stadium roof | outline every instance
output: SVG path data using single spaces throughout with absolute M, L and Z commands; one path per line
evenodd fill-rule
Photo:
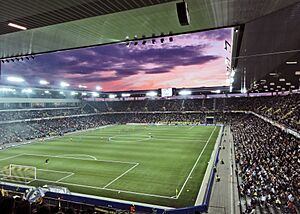
M 110 0 L 45 0 L 41 1 L 19 0 L 9 0 L 1 2 L 0 13 L 0 59 L 83 47 L 113 43 L 124 41 L 127 36 L 132 40 L 136 34 L 141 39 L 143 34 L 147 37 L 158 36 L 162 33 L 167 34 L 171 31 L 176 34 L 233 26 L 241 26 L 236 41 L 234 57 L 236 57 L 235 66 L 237 73 L 234 84 L 234 88 L 239 89 L 244 81 L 241 75 L 246 67 L 246 85 L 248 89 L 253 82 L 263 79 L 267 74 L 279 69 L 284 69 L 285 61 L 297 57 L 295 53 L 271 55 L 266 61 L 265 57 L 247 57 L 251 55 L 295 49 L 300 49 L 298 40 L 300 32 L 298 25 L 300 18 L 299 0 L 246 0 L 242 1 L 238 0 L 187 0 L 191 21 L 189 26 L 180 26 L 176 11 L 176 3 L 181 1 L 167 0 L 128 0 L 124 1 Z M 8 23 L 18 24 L 29 29 L 24 31 L 8 26 Z
M 233 64 L 236 70 L 236 75 L 234 85 L 235 88 L 242 88 L 244 82 L 246 87 L 252 91 L 273 91 L 292 90 L 299 89 L 300 81 L 300 74 L 295 72 L 300 71 L 300 45 L 299 41 L 300 35 L 300 4 L 298 0 L 297 3 L 289 6 L 268 15 L 247 23 L 243 26 L 241 26 L 241 30 L 235 33 L 236 41 L 235 39 L 236 49 L 234 53 Z

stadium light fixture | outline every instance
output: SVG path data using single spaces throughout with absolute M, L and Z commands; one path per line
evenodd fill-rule
M 273 72 L 268 74 L 271 76 L 276 76 L 278 74 L 274 72 Z
M 61 81 L 60 86 L 64 88 L 65 87 L 69 87 L 70 85 L 70 84 L 66 82 L 62 82 Z
M 235 71 L 233 69 L 230 75 L 232 77 L 236 76 L 235 75 Z
M 296 71 L 295 74 L 296 75 L 300 75 L 300 71 Z
M 23 78 L 19 77 L 10 76 L 6 78 L 8 79 L 7 80 L 11 82 L 13 82 L 20 83 L 25 81 Z
M 15 92 L 16 90 L 17 89 L 7 88 L 0 88 L 0 92 Z
M 184 96 L 190 95 L 193 93 L 191 91 L 187 90 L 181 90 L 179 93 L 179 95 Z
M 171 30 L 169 33 L 169 42 L 173 42 L 173 38 L 172 35 L 173 37 L 173 32 Z
M 220 94 L 221 92 L 221 90 L 214 90 L 210 92 Z
M 22 89 L 21 91 L 22 93 L 26 93 L 29 94 L 33 92 L 34 91 L 30 88 L 26 88 L 28 89 Z
M 143 40 L 142 45 L 146 45 L 147 42 L 146 37 L 144 34 L 142 37 Z
M 117 95 L 115 94 L 109 94 L 109 98 L 111 98 L 112 99 L 117 97 Z
M 48 81 L 44 80 L 40 80 L 39 83 L 41 85 L 48 85 L 50 83 Z
M 94 97 L 98 97 L 99 95 L 99 93 L 97 92 L 92 92 L 92 96 Z
M 97 87 L 96 85 L 96 90 L 98 91 L 102 90 L 102 87 L 98 85 Z
M 153 91 L 149 91 L 151 92 L 147 92 L 146 95 L 146 96 L 153 97 L 157 96 L 157 92 Z
M 78 93 L 74 91 L 73 90 L 70 94 L 73 96 L 78 95 Z
M 292 84 L 288 82 L 286 84 L 287 86 Z
M 298 63 L 297 61 L 286 61 L 286 64 L 289 65 L 294 65 Z
M 130 97 L 132 95 L 128 93 L 122 93 L 121 96 L 124 97 Z
M 286 80 L 284 78 L 280 78 L 279 80 L 280 82 L 284 82 Z
M 13 23 L 8 23 L 8 26 L 12 27 L 23 30 L 27 30 L 27 28 L 23 26 Z

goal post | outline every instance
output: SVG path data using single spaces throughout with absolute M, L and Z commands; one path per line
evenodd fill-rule
M 14 164 L 10 164 L 8 170 L 6 177 L 10 179 L 11 180 L 21 181 L 26 182 L 30 182 L 34 180 L 36 180 L 37 175 L 36 172 L 36 167 L 31 166 L 19 165 Z

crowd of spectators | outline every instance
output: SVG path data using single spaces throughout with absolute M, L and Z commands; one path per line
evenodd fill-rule
M 268 97 L 268 96 L 244 98 L 237 98 L 227 99 L 226 106 L 225 110 L 239 110 L 252 111 L 268 118 L 295 130 L 300 131 L 300 94 L 292 94 L 284 96 L 278 96 Z
M 175 111 L 173 112 L 190 111 L 204 112 L 211 111 L 219 112 L 228 111 L 251 111 L 266 117 L 295 130 L 300 131 L 300 94 L 290 94 L 292 95 L 280 96 L 245 97 L 218 98 L 196 99 L 161 99 L 157 100 L 145 99 L 146 100 L 114 101 L 89 102 L 90 105 L 95 107 L 100 112 L 142 112 L 165 111 Z
M 249 213 L 258 205 L 263 206 L 271 205 L 279 209 L 285 207 L 289 213 L 296 213 L 295 206 L 299 206 L 300 196 L 300 141 L 291 135 L 287 134 L 265 121 L 252 115 L 239 115 L 232 119 L 231 130 L 233 134 L 236 153 L 236 162 L 238 166 L 238 173 L 241 178 L 240 191 L 243 197 L 247 197 Z

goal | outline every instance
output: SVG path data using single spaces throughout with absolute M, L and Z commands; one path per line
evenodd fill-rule
M 32 181 L 36 180 L 36 167 L 31 166 L 27 166 L 21 165 L 10 164 L 8 168 L 7 172 L 5 176 L 5 179 L 10 179 L 8 180 L 14 181 L 26 183 L 32 182 Z

